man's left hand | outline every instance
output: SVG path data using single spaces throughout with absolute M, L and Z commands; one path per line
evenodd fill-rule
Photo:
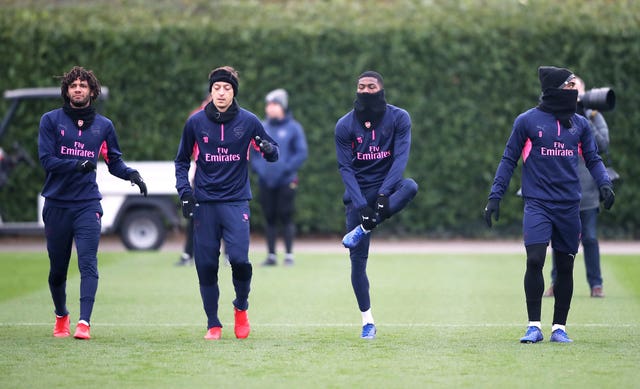
M 254 139 L 256 143 L 260 149 L 261 152 L 265 154 L 269 154 L 273 153 L 274 149 L 274 147 L 270 142 L 266 140 L 261 138 L 260 136 L 256 136 Z
M 146 198 L 147 194 L 147 187 L 145 183 L 140 175 L 136 170 L 135 172 L 131 173 L 129 177 L 129 179 L 133 186 L 133 184 L 137 185 L 140 189 L 140 193 L 144 195 Z

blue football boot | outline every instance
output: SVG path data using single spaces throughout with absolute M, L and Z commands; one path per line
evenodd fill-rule
M 362 238 L 366 236 L 370 232 L 364 230 L 360 224 L 351 231 L 344 236 L 342 242 L 345 247 L 350 249 L 354 248 L 361 242 Z
M 365 325 L 364 324 L 362 331 L 361 338 L 364 339 L 375 339 L 376 337 L 376 328 L 374 324 L 369 323 Z
M 542 332 L 539 327 L 533 326 L 529 326 L 524 337 L 520 338 L 520 342 L 523 343 L 535 343 L 539 342 L 543 340 L 543 336 Z
M 551 342 L 568 343 L 573 342 L 573 340 L 569 338 L 567 334 L 564 330 L 560 329 L 556 329 L 556 330 L 552 332 L 550 339 Z

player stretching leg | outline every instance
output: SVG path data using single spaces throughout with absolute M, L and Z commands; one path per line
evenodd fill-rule
M 411 119 L 405 110 L 386 103 L 382 75 L 373 71 L 367 71 L 358 76 L 356 98 L 354 109 L 341 118 L 336 124 L 335 133 L 336 152 L 340 171 L 345 188 L 343 200 L 346 208 L 346 227 L 349 232 L 343 237 L 343 245 L 349 249 L 351 262 L 351 282 L 362 317 L 363 327 L 361 337 L 365 339 L 373 339 L 376 335 L 376 328 L 371 309 L 369 290 L 369 282 L 366 271 L 370 240 L 370 232 L 381 222 L 402 210 L 416 195 L 418 186 L 414 180 L 402 177 L 408 161 L 411 142 Z

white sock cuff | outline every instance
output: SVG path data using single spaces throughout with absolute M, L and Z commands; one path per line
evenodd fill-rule
M 557 324 L 553 324 L 552 327 L 552 332 L 553 332 L 558 329 L 560 329 L 566 332 L 566 326 L 564 325 Z
M 540 330 L 541 328 L 541 322 L 539 321 L 530 321 L 528 325 L 529 326 L 534 326 L 539 328 Z
M 370 324 L 375 324 L 374 321 L 371 310 L 371 308 L 370 307 L 367 311 L 361 312 L 362 317 L 362 321 L 363 325 Z

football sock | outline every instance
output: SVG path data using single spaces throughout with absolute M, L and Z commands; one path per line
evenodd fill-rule
M 371 308 L 366 311 L 362 312 L 361 311 L 363 325 L 370 324 L 375 324 L 374 321 L 371 310 Z
M 528 325 L 529 326 L 534 326 L 540 329 L 541 329 L 541 322 L 539 321 L 530 321 Z
M 565 325 L 557 324 L 553 324 L 552 327 L 552 332 L 553 332 L 558 329 L 560 329 L 566 332 L 566 327 Z

